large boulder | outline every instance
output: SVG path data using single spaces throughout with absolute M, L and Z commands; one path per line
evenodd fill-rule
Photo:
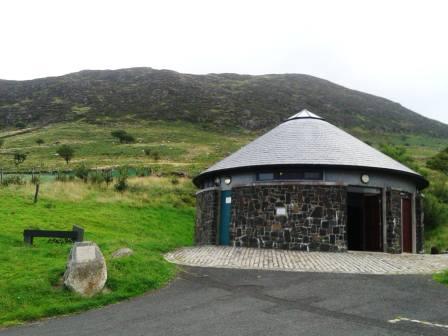
M 67 288 L 83 296 L 92 296 L 102 291 L 107 279 L 107 269 L 104 257 L 99 248 L 94 242 L 79 242 L 75 243 L 71 250 L 68 261 L 66 270 L 64 276 L 64 283 Z

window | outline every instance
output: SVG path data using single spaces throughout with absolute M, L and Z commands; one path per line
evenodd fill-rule
M 271 173 L 258 173 L 257 176 L 257 180 L 262 181 L 272 180 L 274 179 L 274 175 L 271 171 Z
M 314 170 L 294 169 L 296 170 L 290 169 L 281 170 L 270 172 L 265 172 L 257 173 L 257 181 L 285 180 L 323 180 L 323 170 Z

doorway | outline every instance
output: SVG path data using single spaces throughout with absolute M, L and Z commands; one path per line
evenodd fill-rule
M 411 200 L 403 197 L 402 202 L 402 230 L 403 236 L 402 234 L 403 239 L 402 244 L 403 248 L 403 252 L 412 253 L 412 244 L 412 209 Z
M 220 212 L 219 235 L 219 245 L 229 245 L 230 241 L 230 233 L 231 207 L 231 193 L 230 189 L 225 191 L 221 191 L 221 201 Z
M 348 193 L 347 200 L 347 244 L 349 250 L 370 251 L 382 251 L 382 241 L 381 198 L 380 194 Z

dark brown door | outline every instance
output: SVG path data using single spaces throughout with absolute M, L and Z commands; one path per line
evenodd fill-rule
M 403 230 L 402 228 L 403 236 L 403 252 L 407 252 L 412 253 L 412 211 L 411 200 L 409 199 L 402 199 L 402 224 Z
M 376 196 L 364 196 L 364 207 L 365 241 L 365 249 L 368 251 L 381 251 L 382 231 L 380 208 L 380 200 L 379 196 L 375 195 Z

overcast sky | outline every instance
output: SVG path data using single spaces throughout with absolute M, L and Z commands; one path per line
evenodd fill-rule
M 225 72 L 252 74 L 281 73 L 302 73 L 317 76 L 351 88 L 389 98 L 423 115 L 448 123 L 448 1 L 423 0 L 355 1 L 334 0 L 330 1 L 291 1 L 207 0 L 160 1 L 40 0 L 0 0 L 0 79 L 28 79 L 65 74 L 85 69 L 112 69 L 142 66 L 199 74 Z

